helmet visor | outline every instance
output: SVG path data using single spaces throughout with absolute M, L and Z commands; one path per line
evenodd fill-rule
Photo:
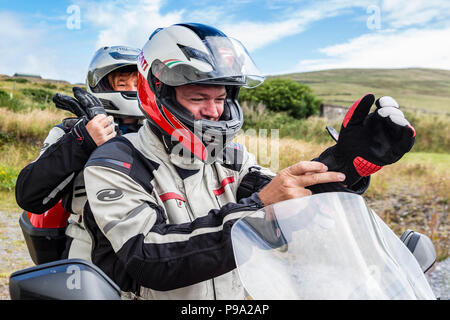
M 87 81 L 89 86 L 94 87 L 108 74 L 112 72 L 117 69 L 128 66 L 137 66 L 137 58 L 140 52 L 140 50 L 132 48 L 120 46 L 114 46 L 116 47 L 111 47 L 105 50 L 103 49 L 99 49 L 93 59 L 90 65 L 87 77 Z
M 166 85 L 173 86 L 178 86 L 188 84 L 207 84 L 244 86 L 250 88 L 258 86 L 264 81 L 264 77 L 256 66 L 245 48 L 238 40 L 231 38 L 215 36 L 205 38 L 200 45 L 193 46 L 178 44 L 179 49 L 166 55 L 167 59 L 162 60 L 158 59 L 154 60 L 151 67 L 151 71 L 153 75 Z

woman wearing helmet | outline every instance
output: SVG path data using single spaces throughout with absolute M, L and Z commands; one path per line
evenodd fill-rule
M 270 183 L 275 174 L 257 164 L 253 155 L 249 154 L 243 146 L 231 141 L 242 127 L 243 117 L 237 98 L 241 86 L 253 87 L 264 81 L 242 44 L 214 28 L 199 24 L 177 24 L 154 32 L 143 48 L 138 60 L 138 94 L 139 106 L 148 120 L 136 134 L 119 137 L 95 150 L 88 161 L 84 171 L 88 201 L 84 214 L 85 224 L 93 238 L 92 260 L 126 292 L 132 292 L 144 299 L 244 299 L 244 291 L 237 276 L 230 238 L 231 224 L 246 213 L 270 204 L 270 197 L 260 197 L 257 192 Z M 327 172 L 321 163 L 306 162 L 296 166 L 298 178 L 295 196 L 310 194 L 301 184 L 306 172 L 318 182 L 337 182 L 336 173 Z
M 95 54 L 90 64 L 87 79 L 87 91 L 74 87 L 74 98 L 58 94 L 53 99 L 57 106 L 72 111 L 79 117 L 64 119 L 62 123 L 52 128 L 42 147 L 39 157 L 20 171 L 16 185 L 16 200 L 20 207 L 29 212 L 30 219 L 36 221 L 40 219 L 39 228 L 47 228 L 50 220 L 55 221 L 55 215 L 59 215 L 60 227 L 64 228 L 70 215 L 66 231 L 67 241 L 64 252 L 55 253 L 52 259 L 65 258 L 82 258 L 90 261 L 90 238 L 83 227 L 82 214 L 86 198 L 82 169 L 93 150 L 118 134 L 137 131 L 144 117 L 137 104 L 136 90 L 138 49 L 122 46 L 100 48 Z M 30 253 L 38 249 L 29 247 L 34 245 L 27 242 Z M 51 259 L 47 257 L 36 260 Z M 115 128 L 115 122 L 119 126 Z

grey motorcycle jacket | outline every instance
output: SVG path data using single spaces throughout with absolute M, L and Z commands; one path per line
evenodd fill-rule
M 268 169 L 259 166 L 254 156 L 246 151 L 245 147 L 236 143 L 227 147 L 225 160 L 206 164 L 197 159 L 185 158 L 174 152 L 167 152 L 161 140 L 154 134 L 149 123 L 145 123 L 138 132 L 114 138 L 95 150 L 86 164 L 84 175 L 88 202 L 84 211 L 84 223 L 92 238 L 92 261 L 119 285 L 123 292 L 132 292 L 144 299 L 244 299 L 244 292 L 237 274 L 230 237 L 231 228 L 234 222 L 249 212 L 264 207 L 257 193 L 276 175 Z M 323 192 L 327 191 L 328 186 L 323 186 Z
M 233 160 L 206 164 L 197 159 L 185 158 L 174 153 L 167 153 L 160 139 L 153 133 L 148 124 L 144 124 L 138 132 L 112 139 L 93 152 L 85 167 L 84 174 L 88 202 L 84 215 L 84 221 L 93 241 L 92 261 L 117 283 L 123 291 L 134 292 L 143 299 L 244 299 L 244 291 L 238 278 L 231 245 L 230 232 L 233 223 L 245 214 L 263 207 L 256 192 L 270 182 L 275 173 L 258 165 L 253 155 L 249 154 L 242 145 L 235 144 L 228 147 Z

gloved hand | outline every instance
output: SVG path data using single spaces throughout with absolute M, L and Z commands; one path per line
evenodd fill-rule
M 101 101 L 93 95 L 78 87 L 73 87 L 74 98 L 66 95 L 57 94 L 52 98 L 57 108 L 69 111 L 75 114 L 80 119 L 66 119 L 62 122 L 65 126 L 70 127 L 75 137 L 79 141 L 83 141 L 89 136 L 90 140 L 98 146 L 115 137 L 118 131 L 118 126 L 116 125 L 112 116 L 108 116 Z
M 356 184 L 363 177 L 369 176 L 379 170 L 384 166 L 394 163 L 412 148 L 415 140 L 415 131 L 399 108 L 398 104 L 392 97 L 386 96 L 379 98 L 376 102 L 377 110 L 369 114 L 370 109 L 375 99 L 374 94 L 368 94 L 356 101 L 348 111 L 343 121 L 339 135 L 333 134 L 337 143 L 323 152 L 316 160 L 321 162 L 327 166 L 329 171 L 337 171 L 345 174 L 346 178 L 343 183 L 349 187 Z
M 88 121 L 95 117 L 98 114 L 102 114 L 106 115 L 106 112 L 101 101 L 93 95 L 78 87 L 73 87 L 74 98 L 69 96 L 57 93 L 52 99 L 56 106 L 58 108 L 69 111 L 73 113 L 79 117 L 86 117 Z

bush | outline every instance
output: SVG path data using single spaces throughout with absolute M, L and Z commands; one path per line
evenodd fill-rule
M 311 88 L 307 86 L 288 79 L 272 79 L 255 88 L 251 89 L 243 88 L 239 96 L 239 102 L 247 102 L 251 104 L 264 104 L 269 111 L 280 112 L 286 112 L 292 117 L 299 119 L 306 118 L 310 116 L 318 114 L 321 102 L 314 94 Z
M 5 91 L 4 90 L 0 90 L 0 107 L 5 107 L 10 110 L 16 112 L 21 110 L 25 108 L 25 105 L 22 104 L 21 101 L 15 98 L 11 98 L 9 94 Z
M 45 83 L 40 85 L 43 87 L 49 89 L 55 89 L 58 87 L 54 84 L 50 83 Z
M 29 96 L 34 102 L 41 103 L 46 103 L 51 102 L 51 100 L 54 94 L 50 91 L 45 89 L 26 88 L 22 90 L 22 92 L 25 96 Z
M 17 177 L 19 173 L 17 169 L 11 168 L 6 166 L 0 165 L 0 190 L 9 191 L 13 191 L 16 183 Z
M 24 78 L 8 78 L 3 81 L 6 81 L 12 82 L 23 83 L 28 83 L 28 80 Z
M 404 112 L 406 117 L 415 129 L 416 133 L 416 139 L 412 151 L 419 152 L 419 151 L 424 152 L 447 153 L 450 151 L 450 117 L 447 115 L 437 115 L 415 112 Z
M 249 105 L 246 101 L 241 104 L 244 115 L 244 121 L 243 130 L 253 129 L 257 130 L 262 129 L 278 129 L 280 138 L 288 137 L 291 138 L 318 143 L 329 143 L 333 141 L 327 132 L 325 128 L 328 125 L 332 126 L 339 130 L 340 126 L 340 121 L 331 121 L 315 116 L 310 117 L 307 119 L 295 119 L 286 112 L 279 112 L 269 111 L 261 104 L 255 106 Z

